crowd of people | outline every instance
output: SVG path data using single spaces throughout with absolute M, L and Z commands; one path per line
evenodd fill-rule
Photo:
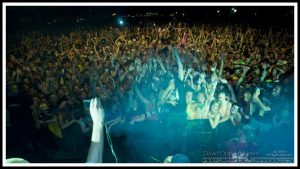
M 8 133 L 8 139 L 13 138 L 14 142 L 29 149 L 40 150 L 47 146 L 54 151 L 65 149 L 75 151 L 79 148 L 87 148 L 92 134 L 93 121 L 89 109 L 85 104 L 93 97 L 99 97 L 105 113 L 106 130 L 113 136 L 117 137 L 121 135 L 141 133 L 157 137 L 168 146 L 168 155 L 178 153 L 188 154 L 196 149 L 202 150 L 251 151 L 262 151 L 263 147 L 286 149 L 288 145 L 293 145 L 294 89 L 294 36 L 287 29 L 264 29 L 241 25 L 196 25 L 189 27 L 181 23 L 169 23 L 160 25 L 147 26 L 103 27 L 89 30 L 78 29 L 67 32 L 29 32 L 7 37 L 6 80 L 7 94 L 6 108 L 7 128 L 15 134 Z

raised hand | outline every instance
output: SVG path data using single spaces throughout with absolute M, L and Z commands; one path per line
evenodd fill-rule
M 169 103 L 174 106 L 175 106 L 179 103 L 178 102 L 173 100 L 168 102 Z
M 211 81 L 214 82 L 218 80 L 218 76 L 215 74 L 214 73 L 211 77 Z
M 187 73 L 188 74 L 190 74 L 193 70 L 193 68 L 188 68 Z
M 99 98 L 92 98 L 90 104 L 90 110 L 91 116 L 95 127 L 95 125 L 99 125 L 100 126 L 104 124 L 104 120 L 105 116 L 103 107 L 102 106 L 101 102 Z
M 203 71 L 200 75 L 200 79 L 205 79 L 206 75 Z
M 104 128 L 103 130 L 104 123 L 105 113 L 104 115 L 104 110 L 101 104 L 100 98 L 92 98 L 90 102 L 90 112 L 93 123 L 93 125 L 91 141 L 87 158 L 87 163 L 102 163 L 103 150 L 104 146 Z
M 220 79 L 221 83 L 222 83 L 226 84 L 227 82 L 227 80 L 225 79 Z
M 174 83 L 170 83 L 167 89 L 170 91 L 173 91 L 175 88 L 175 84 Z
M 212 71 L 214 71 L 212 72 L 216 71 L 217 63 L 215 62 L 212 67 L 211 70 Z
M 135 69 L 133 64 L 130 65 L 128 70 L 131 71 L 133 71 Z
M 245 72 L 246 72 L 250 70 L 250 67 L 246 66 L 243 66 L 244 73 Z
M 260 95 L 260 89 L 258 87 L 253 95 L 253 99 L 256 100 L 257 100 L 259 95 Z

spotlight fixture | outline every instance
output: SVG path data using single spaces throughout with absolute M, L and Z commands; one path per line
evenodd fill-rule
M 122 26 L 123 26 L 125 22 L 124 21 L 122 18 L 118 18 L 118 20 L 117 20 L 119 25 Z

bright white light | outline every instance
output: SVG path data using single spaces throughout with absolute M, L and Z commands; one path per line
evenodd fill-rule
M 220 10 L 218 10 L 217 13 L 220 13 Z
M 236 13 L 237 11 L 235 8 L 234 12 Z
M 236 9 L 232 8 L 232 12 L 233 11 Z
M 121 19 L 119 22 L 120 25 L 123 25 L 124 23 Z
M 186 14 L 183 13 L 182 15 L 184 16 Z

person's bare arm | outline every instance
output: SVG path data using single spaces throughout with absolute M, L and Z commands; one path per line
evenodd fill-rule
M 258 98 L 254 99 L 254 101 L 258 104 L 261 109 L 261 110 L 266 111 L 271 111 L 271 108 L 262 103 L 260 99 Z
M 267 72 L 266 67 L 267 69 L 266 64 L 263 64 L 262 67 L 263 67 L 263 71 L 261 79 L 260 79 L 262 83 L 264 81 L 267 75 Z
M 167 73 L 167 71 L 164 66 L 160 58 L 157 59 L 157 60 L 160 66 L 164 73 Z
M 190 74 L 191 86 L 192 89 L 195 90 L 197 89 L 197 87 L 194 83 L 194 77 L 196 74 L 194 71 L 193 74 Z
M 134 89 L 139 99 L 142 103 L 147 104 L 149 103 L 149 100 L 144 97 L 138 88 L 136 84 L 134 84 Z
M 224 58 L 222 58 L 221 61 L 220 69 L 219 70 L 218 75 L 219 79 L 222 75 L 224 66 Z M 223 55 L 223 57 L 224 57 L 224 56 Z
M 265 58 L 269 59 L 268 50 L 269 42 L 267 41 L 265 41 L 264 55 Z
M 102 163 L 103 152 L 104 142 L 104 119 L 105 113 L 104 115 L 104 110 L 102 107 L 101 102 L 99 98 L 92 98 L 90 104 L 90 109 L 91 115 L 93 122 L 93 126 L 92 133 L 91 142 L 88 153 L 87 160 L 86 162 L 89 163 Z
M 116 87 L 114 78 L 111 76 L 109 76 L 110 81 L 111 80 L 113 87 L 114 91 Z
M 99 59 L 101 58 L 99 53 L 96 48 L 96 43 L 92 38 L 91 40 L 93 43 L 93 48 L 96 55 Z
M 185 73 L 184 74 L 184 78 L 183 82 L 186 82 L 187 79 L 190 74 L 191 70 L 191 69 L 186 70 L 188 71 L 184 71 Z
M 174 89 L 170 86 L 168 86 L 166 90 L 165 88 L 164 92 L 163 90 L 159 98 L 159 100 L 158 104 L 161 105 L 165 103 L 166 103 L 166 102 L 170 96 L 172 92 Z
M 133 94 L 134 94 L 132 90 L 128 92 L 128 97 L 127 104 L 125 108 L 125 114 L 126 114 L 131 110 L 132 104 L 132 100 Z
M 235 93 L 234 93 L 232 85 L 227 82 L 228 83 L 226 83 L 228 88 L 230 92 L 231 99 L 232 101 L 237 102 Z
M 230 117 L 230 110 L 232 105 L 229 101 L 225 114 L 225 116 L 224 117 L 220 119 L 220 123 L 227 121 Z
M 208 98 L 207 96 L 208 100 L 207 98 L 208 103 L 206 104 L 210 104 L 210 103 L 213 99 L 214 94 L 216 89 L 216 87 L 218 83 L 218 78 L 215 70 L 216 66 L 216 64 L 212 69 L 213 73 L 211 78 L 212 84 L 211 82 L 212 87 L 210 92 L 208 92 Z
M 115 47 L 115 51 L 114 56 L 118 56 L 120 48 L 119 44 L 116 44 Z
M 215 90 L 216 92 L 216 87 L 218 83 L 218 78 L 215 71 L 215 67 L 212 68 L 213 74 L 211 80 L 212 81 L 211 85 L 212 85 L 211 91 L 207 93 L 207 99 L 205 101 L 205 108 L 203 113 L 206 114 L 208 113 L 210 106 L 211 103 L 214 98 Z
M 248 67 L 244 67 L 243 69 L 243 73 L 241 77 L 239 79 L 236 84 L 236 89 L 239 89 L 240 84 L 242 83 L 247 73 L 250 68 Z
M 260 89 L 257 88 L 255 93 L 253 95 L 253 100 L 256 104 L 257 102 L 257 104 L 261 110 L 266 111 L 271 111 L 271 108 L 268 106 L 267 106 L 261 102 L 261 101 L 258 96 L 260 95 Z
M 216 115 L 216 116 L 213 120 L 210 116 L 209 119 L 209 121 L 212 128 L 213 129 L 215 129 L 218 125 L 220 121 L 220 115 Z
M 176 47 L 173 48 L 173 53 L 176 59 L 178 67 L 178 76 L 181 81 L 183 81 L 184 77 L 183 71 L 183 67 L 182 63 L 180 59 L 180 57 L 178 53 L 178 51 Z

